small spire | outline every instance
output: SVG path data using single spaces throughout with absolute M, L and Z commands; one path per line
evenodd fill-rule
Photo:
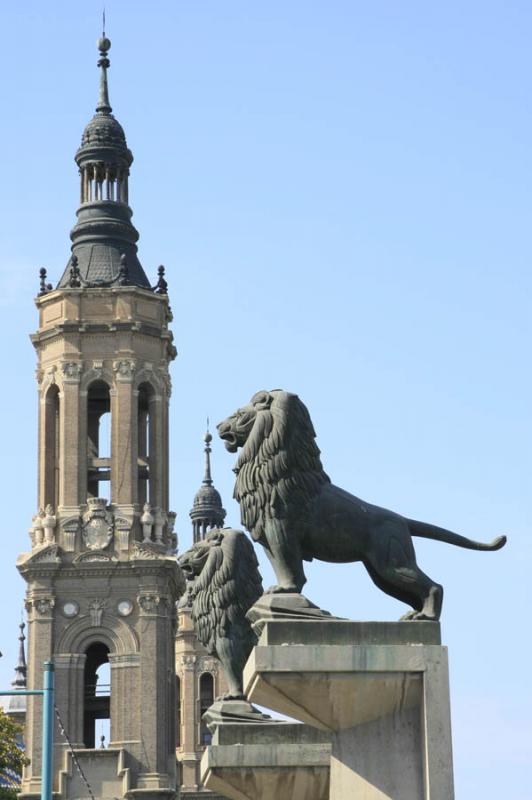
M 210 459 L 212 436 L 209 430 L 209 419 L 207 419 L 207 430 L 204 436 L 205 468 L 204 477 L 201 485 L 194 498 L 193 505 L 190 515 L 193 529 L 193 539 L 195 543 L 205 538 L 209 530 L 223 527 L 226 513 L 219 493 L 215 488 L 213 484 Z
M 100 39 L 98 40 L 97 45 L 100 52 L 100 57 L 97 63 L 101 70 L 100 75 L 99 101 L 96 110 L 99 114 L 110 115 L 112 110 L 109 99 L 107 76 L 107 70 L 110 64 L 107 54 L 111 46 L 111 41 L 105 35 L 105 29 Z M 104 13 L 104 28 L 105 26 L 105 11 Z
M 20 631 L 19 640 L 19 650 L 17 664 L 15 668 L 15 677 L 11 685 L 18 690 L 26 688 L 26 679 L 27 669 L 24 644 L 26 638 L 24 634 L 25 624 L 22 620 L 19 626 Z
M 43 295 L 52 290 L 53 288 L 52 284 L 46 282 L 47 275 L 47 271 L 44 267 L 39 270 L 40 281 L 40 285 L 39 296 Z
M 213 484 L 211 473 L 211 469 L 210 458 L 211 448 L 210 444 L 212 440 L 212 436 L 209 431 L 209 420 L 207 417 L 207 430 L 204 436 L 205 448 L 204 447 L 205 457 L 205 473 L 203 481 L 203 484 L 209 486 Z
M 157 283 L 153 289 L 154 292 L 160 294 L 168 294 L 168 283 L 164 277 L 165 273 L 165 268 L 162 264 L 158 268 L 158 279 Z
M 78 264 L 78 257 L 75 255 L 71 255 L 71 263 L 69 283 L 70 288 L 81 288 L 81 279 L 80 272 Z

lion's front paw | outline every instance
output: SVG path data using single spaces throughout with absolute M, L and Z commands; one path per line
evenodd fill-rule
M 428 621 L 437 621 L 437 617 L 435 615 L 431 615 L 425 612 L 421 611 L 416 611 L 412 610 L 403 615 L 400 619 L 400 621 L 419 621 L 423 620 Z
M 273 585 L 267 589 L 265 593 L 268 594 L 294 593 L 298 593 L 298 590 L 296 586 L 291 586 Z

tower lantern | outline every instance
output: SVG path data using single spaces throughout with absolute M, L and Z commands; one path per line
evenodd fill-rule
M 132 224 L 128 196 L 128 175 L 133 158 L 122 127 L 112 113 L 107 82 L 109 38 L 99 39 L 100 90 L 97 111 L 86 127 L 76 157 L 81 182 L 80 205 L 72 234 L 71 256 L 55 290 L 44 281 L 36 299 L 40 325 L 32 340 L 36 350 L 39 405 L 38 504 L 30 529 L 31 549 L 19 557 L 18 568 L 27 583 L 29 689 L 41 687 L 43 662 L 53 659 L 56 671 L 56 704 L 65 736 L 56 729 L 54 792 L 64 800 L 89 794 L 81 776 L 85 774 L 95 798 L 133 794 L 140 799 L 175 797 L 175 605 L 184 585 L 175 558 L 175 538 L 168 494 L 168 409 L 171 387 L 168 366 L 176 355 L 169 326 L 172 317 L 167 292 L 151 286 L 137 256 L 138 234 Z M 41 778 L 41 704 L 30 696 L 27 703 L 26 748 L 31 762 L 25 772 L 22 790 L 24 797 L 38 797 Z M 109 746 L 98 749 L 102 734 Z

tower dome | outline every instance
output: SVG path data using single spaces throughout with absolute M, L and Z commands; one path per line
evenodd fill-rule
M 205 448 L 205 474 L 202 484 L 194 497 L 193 506 L 190 512 L 193 528 L 193 537 L 194 543 L 202 539 L 210 529 L 223 527 L 226 513 L 219 493 L 215 488 L 212 481 L 210 459 L 212 436 L 208 430 L 204 436 Z
M 107 71 L 110 65 L 108 53 L 112 43 L 104 34 L 98 41 L 100 77 L 99 98 L 95 114 L 83 131 L 81 144 L 74 157 L 80 173 L 80 206 L 77 212 L 78 221 L 71 232 L 72 255 L 58 284 L 58 288 L 71 287 L 71 271 L 74 266 L 76 278 L 84 288 L 130 284 L 146 288 L 152 288 L 137 256 L 137 243 L 139 235 L 131 221 L 132 211 L 129 205 L 128 186 L 129 170 L 133 160 L 133 155 L 128 147 L 123 127 L 113 114 L 109 99 Z

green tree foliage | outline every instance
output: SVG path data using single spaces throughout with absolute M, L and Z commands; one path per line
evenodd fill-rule
M 21 776 L 23 766 L 29 763 L 23 752 L 17 745 L 17 738 L 21 735 L 22 729 L 0 708 L 0 771 L 7 768 L 12 770 Z

